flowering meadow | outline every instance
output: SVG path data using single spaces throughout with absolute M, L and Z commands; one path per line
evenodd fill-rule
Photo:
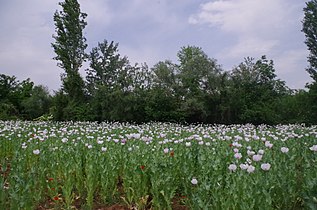
M 116 123 L 68 122 L 40 122 L 0 121 L 0 209 L 95 209 L 120 204 L 130 209 L 172 209 L 175 202 L 187 209 L 313 209 L 317 207 L 317 126 L 306 127 L 302 125 L 283 125 L 272 127 L 264 125 L 259 126 L 247 125 L 183 125 L 163 123 L 151 123 L 139 125 Z

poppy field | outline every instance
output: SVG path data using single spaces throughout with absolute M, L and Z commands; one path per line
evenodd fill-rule
M 106 209 L 114 205 L 120 206 L 124 209 L 177 209 L 204 209 L 317 209 L 317 127 L 300 125 L 259 126 L 249 125 L 184 125 L 164 123 L 150 123 L 139 125 L 124 123 L 64 122 L 44 122 L 0 121 L 0 209 Z

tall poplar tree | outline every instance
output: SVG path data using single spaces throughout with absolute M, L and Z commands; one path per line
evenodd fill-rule
M 62 83 L 62 89 L 68 96 L 70 100 L 77 102 L 83 100 L 84 94 L 84 82 L 79 72 L 79 70 L 86 57 L 85 50 L 87 48 L 86 39 L 83 34 L 83 31 L 87 24 L 85 20 L 87 14 L 81 12 L 80 5 L 77 0 L 66 0 L 58 4 L 62 7 L 62 11 L 56 11 L 54 14 L 55 29 L 56 35 L 52 35 L 55 41 L 52 45 L 57 56 L 53 58 L 58 61 L 58 66 L 66 71 L 61 75 Z
M 307 69 L 306 69 L 308 73 L 309 73 L 313 80 L 313 81 L 309 86 L 308 84 L 309 92 L 309 100 L 311 105 L 310 106 L 311 109 L 309 114 L 308 115 L 312 119 L 310 120 L 313 124 L 317 122 L 317 86 L 317 0 L 312 0 L 306 3 L 306 7 L 303 9 L 304 13 L 303 26 L 302 30 L 304 33 L 306 38 L 305 43 L 307 45 L 308 49 L 310 52 L 308 58 L 309 65 Z
M 317 0 L 313 0 L 306 3 L 306 7 L 304 9 L 304 13 L 303 26 L 302 30 L 305 34 L 306 40 L 305 39 L 305 44 L 306 44 L 310 53 L 308 57 L 308 61 L 310 65 L 307 69 L 308 72 L 312 78 L 316 81 L 317 81 Z

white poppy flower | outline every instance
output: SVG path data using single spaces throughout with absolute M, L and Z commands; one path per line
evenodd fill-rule
M 261 169 L 265 171 L 268 171 L 270 169 L 271 165 L 268 163 L 265 163 L 261 164 Z
M 40 154 L 40 150 L 38 149 L 34 150 L 33 149 L 33 154 L 37 155 Z
M 281 147 L 281 152 L 284 153 L 288 153 L 289 149 L 286 147 Z
M 259 162 L 260 160 L 261 162 L 262 156 L 263 155 L 255 155 L 252 157 L 253 161 Z
M 229 170 L 233 172 L 236 171 L 237 167 L 235 164 L 230 164 L 228 168 Z
M 249 165 L 247 169 L 248 174 L 249 173 L 253 173 L 255 169 L 255 167 L 251 165 Z
M 198 180 L 195 178 L 194 177 L 191 181 L 191 182 L 193 185 L 197 185 L 198 184 Z

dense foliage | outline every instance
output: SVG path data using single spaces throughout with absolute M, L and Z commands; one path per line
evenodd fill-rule
M 62 11 L 55 11 L 54 18 L 56 30 L 56 35 L 52 35 L 55 40 L 55 42 L 51 44 L 56 54 L 55 60 L 59 61 L 58 66 L 62 68 L 65 72 L 61 75 L 62 83 L 62 91 L 68 95 L 67 100 L 67 109 L 72 109 L 75 104 L 81 103 L 84 99 L 84 82 L 79 72 L 79 68 L 80 69 L 86 57 L 85 49 L 87 48 L 86 39 L 83 34 L 83 30 L 87 24 L 85 21 L 87 14 L 80 12 L 80 4 L 75 0 L 67 0 L 58 4 L 62 7 Z
M 295 91 L 289 89 L 284 82 L 276 77 L 273 62 L 268 60 L 264 56 L 258 60 L 247 58 L 230 72 L 223 71 L 217 61 L 208 57 L 200 48 L 193 46 L 184 47 L 178 52 L 180 63 L 178 64 L 168 61 L 160 61 L 150 69 L 146 64 L 132 66 L 126 57 L 121 57 L 118 51 L 118 44 L 104 42 L 93 48 L 89 58 L 91 65 L 87 72 L 86 80 L 84 88 L 85 94 L 84 101 L 71 100 L 69 94 L 62 89 L 52 96 L 50 113 L 57 120 L 104 121 L 125 121 L 136 122 L 161 121 L 193 123 L 197 122 L 210 123 L 223 123 L 227 124 L 234 123 L 272 124 L 301 122 L 312 123 L 317 122 L 311 119 L 312 110 L 311 93 L 303 90 Z M 4 95 L 3 101 L 12 101 L 11 106 L 16 109 L 23 105 L 29 104 L 26 112 L 10 112 L 11 116 L 15 116 L 21 119 L 32 119 L 38 117 L 38 114 L 32 112 L 43 110 L 38 108 L 32 111 L 32 106 L 36 106 L 34 94 L 30 100 L 24 92 L 25 101 L 16 101 L 11 95 L 23 93 L 11 89 L 12 93 Z M 44 97 L 50 98 L 49 94 Z M 7 84 L 3 81 L 3 85 Z
M 317 30 L 316 32 L 317 26 L 317 21 L 316 23 L 317 17 L 317 2 L 316 0 L 312 0 L 308 2 L 307 1 L 305 9 L 304 10 L 303 29 L 302 30 L 305 34 L 306 38 L 305 43 L 307 46 L 310 52 L 308 59 L 310 65 L 307 69 L 307 71 L 314 80 L 317 81 Z
M 308 2 L 307 1 L 304 11 L 303 27 L 302 31 L 304 32 L 306 38 L 305 43 L 307 46 L 310 53 L 308 57 L 309 67 L 308 65 L 307 71 L 310 75 L 313 80 L 312 84 L 308 85 L 309 91 L 309 100 L 308 102 L 311 108 L 310 109 L 310 121 L 315 121 L 317 117 L 317 2 L 316 0 L 312 0 Z
M 13 119 L 27 119 L 29 120 L 34 119 L 43 115 L 49 113 L 49 109 L 51 105 L 51 97 L 48 92 L 47 88 L 41 85 L 37 86 L 34 86 L 34 83 L 27 79 L 21 82 L 17 80 L 15 76 L 11 76 L 0 74 L 0 119 L 4 120 Z

